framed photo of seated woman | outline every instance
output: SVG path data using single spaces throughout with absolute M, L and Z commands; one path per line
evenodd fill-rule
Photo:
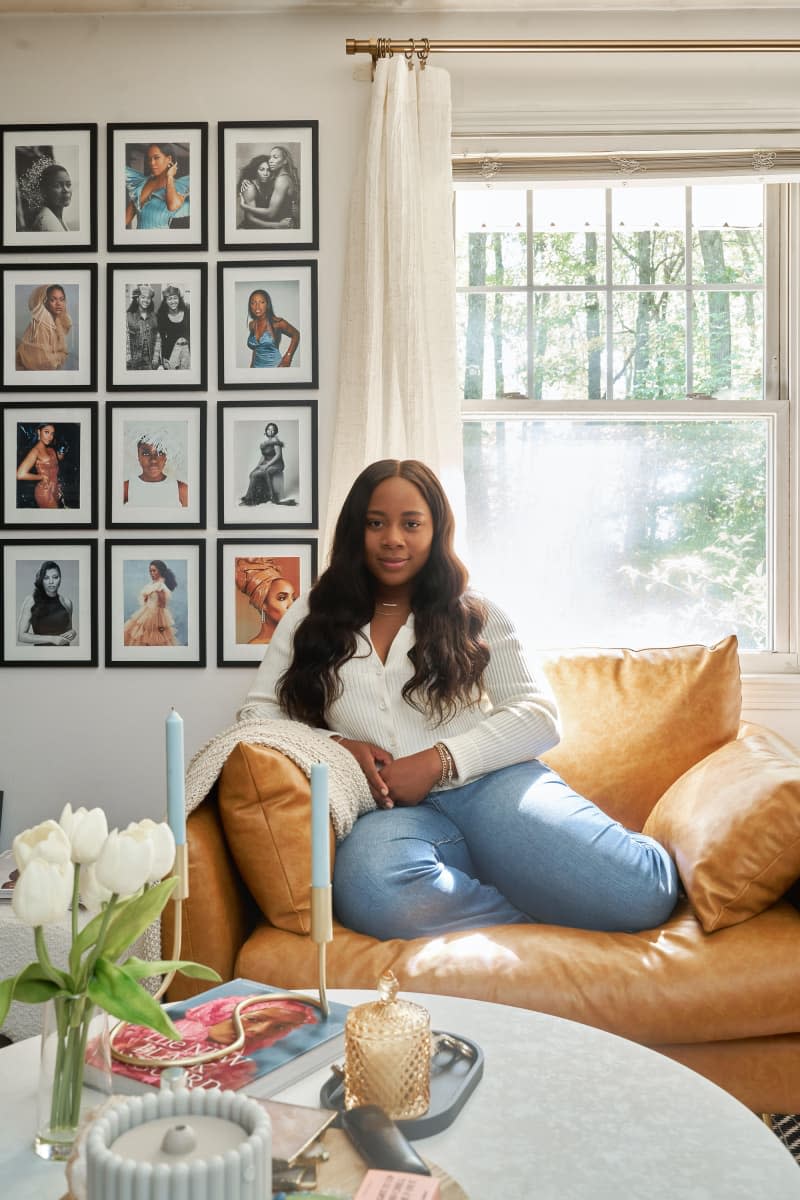
M 220 249 L 315 250 L 319 248 L 318 217 L 318 121 L 256 122 L 240 123 L 221 122 L 218 127 L 219 233 Z
M 317 264 L 315 260 L 287 260 L 264 262 L 218 262 L 218 385 L 220 389 L 314 388 L 318 386 L 317 325 Z
M 0 630 L 0 666 L 97 666 L 97 539 L 82 541 L 1 541 L 2 569 L 0 576 L 0 611 L 3 615 Z
M 16 403 L 0 405 L 1 436 L 0 475 L 1 518 L 4 528 L 52 533 L 56 530 L 96 529 L 98 512 L 97 443 L 97 401 L 64 405 Z
M 107 401 L 106 408 L 106 524 L 108 528 L 148 528 L 165 527 L 204 528 L 206 520 L 206 402 L 166 404 L 159 401 L 134 403 Z
M 112 264 L 108 265 L 106 384 L 109 391 L 174 390 L 205 390 L 207 385 L 207 299 L 206 295 L 207 265 L 203 263 L 147 263 L 137 266 Z
M 171 541 L 133 540 L 107 540 L 105 544 L 105 664 L 109 667 L 176 666 L 205 667 L 205 541 L 181 539 Z
M 204 250 L 208 248 L 207 225 L 207 123 L 152 123 L 144 126 L 133 123 L 109 124 L 107 132 L 107 159 L 110 182 L 107 209 L 109 250 L 161 250 L 177 248 Z
M 97 391 L 97 356 L 95 332 L 97 324 L 97 265 L 46 264 L 32 266 L 0 267 L 0 283 L 2 322 L 2 352 L 0 356 L 0 391 Z
M 55 125 L 5 126 L 2 130 L 0 156 L 0 195 L 2 199 L 2 220 L 0 228 L 0 250 L 5 253 L 53 253 L 97 250 L 97 124 Z
M 309 400 L 270 405 L 255 401 L 220 401 L 217 406 L 219 479 L 218 484 L 218 528 L 314 528 L 318 525 L 317 440 L 317 401 Z
M 219 667 L 252 666 L 260 662 L 279 622 L 300 594 L 307 592 L 316 580 L 317 566 L 317 539 L 281 539 L 220 539 L 217 544 L 218 637 L 216 662 Z

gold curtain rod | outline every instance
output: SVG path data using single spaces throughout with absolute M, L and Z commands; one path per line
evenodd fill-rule
M 724 52 L 747 53 L 795 52 L 800 50 L 800 40 L 749 39 L 729 40 L 712 39 L 658 40 L 448 40 L 373 38 L 366 39 L 346 38 L 346 55 L 370 54 L 374 63 L 377 59 L 403 54 L 410 59 L 415 55 L 423 61 L 431 53 L 531 52 L 538 53 L 715 53 Z

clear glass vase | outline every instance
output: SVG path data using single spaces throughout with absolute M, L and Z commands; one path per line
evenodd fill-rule
M 111 1094 L 111 1063 L 108 1014 L 96 1007 L 85 994 L 59 997 L 43 1003 L 40 1069 L 37 1103 L 37 1128 L 33 1146 L 41 1158 L 63 1161 L 69 1158 L 84 1112 L 100 1103 L 97 1093 Z

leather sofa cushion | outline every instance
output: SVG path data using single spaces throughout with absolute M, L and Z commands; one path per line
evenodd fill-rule
M 541 757 L 570 784 L 629 829 L 641 830 L 655 802 L 690 767 L 737 736 L 741 710 L 741 691 L 737 638 L 731 636 L 710 647 L 691 645 L 639 650 L 619 649 L 574 651 L 543 662 L 543 669 L 557 703 L 562 725 L 562 741 Z
M 290 932 L 306 934 L 310 933 L 310 791 L 308 778 L 297 765 L 278 750 L 240 742 L 230 754 L 221 773 L 218 789 L 219 812 L 225 835 L 244 882 L 266 918 L 272 925 Z M 331 864 L 334 851 L 333 829 L 330 833 Z
M 709 933 L 744 921 L 776 903 L 800 874 L 800 755 L 789 743 L 766 729 L 746 735 L 719 748 L 689 770 L 669 788 L 655 806 L 643 830 L 661 842 L 673 855 L 688 897 L 704 929 Z

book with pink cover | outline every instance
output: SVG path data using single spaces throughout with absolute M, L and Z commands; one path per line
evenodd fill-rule
M 215 987 L 189 999 L 165 1005 L 183 1040 L 175 1042 L 150 1029 L 126 1024 L 115 1037 L 114 1047 L 126 1054 L 159 1059 L 165 1067 L 173 1066 L 177 1060 L 202 1054 L 233 1042 L 235 1035 L 231 1013 L 239 1002 L 248 996 L 263 995 L 265 1002 L 249 1006 L 241 1016 L 247 1038 L 242 1048 L 210 1062 L 186 1066 L 188 1088 L 243 1090 L 256 1097 L 269 1097 L 330 1062 L 343 1053 L 345 1020 L 349 1007 L 331 1002 L 327 1019 L 319 1008 L 299 996 L 289 995 L 267 985 L 240 978 Z M 113 1092 L 136 1093 L 159 1087 L 162 1067 L 137 1066 L 113 1059 Z M 96 1043 L 87 1048 L 86 1083 L 97 1082 L 98 1049 Z

